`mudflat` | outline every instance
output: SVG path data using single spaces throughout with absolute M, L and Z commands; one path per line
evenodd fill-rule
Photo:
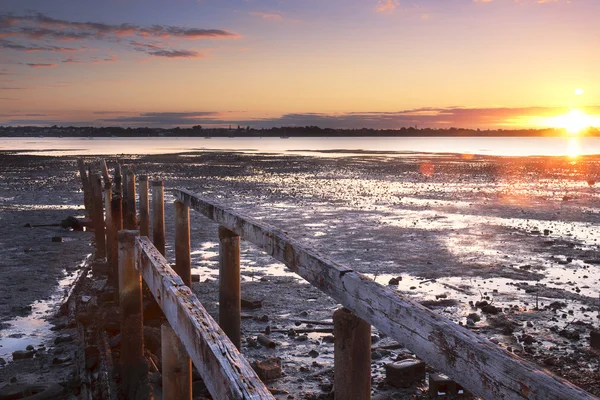
M 218 151 L 119 158 L 121 163 L 151 178 L 166 181 L 167 258 L 174 261 L 172 217 L 175 213 L 169 188 L 185 188 L 283 230 L 311 248 L 388 286 L 486 337 L 510 351 L 534 361 L 595 394 L 600 394 L 599 359 L 590 345 L 590 332 L 599 327 L 600 259 L 596 232 L 600 217 L 600 162 L 597 157 L 490 157 L 453 154 L 346 154 L 317 153 L 313 156 L 223 152 Z M 83 214 L 83 200 L 74 156 L 50 157 L 3 154 L 0 182 L 1 232 L 0 283 L 5 289 L 0 296 L 1 342 L 15 317 L 28 315 L 35 301 L 52 298 L 58 284 L 91 250 L 89 232 L 69 232 L 59 227 L 24 228 L 24 224 L 41 225 Z M 243 325 L 243 350 L 252 360 L 281 356 L 285 376 L 269 384 L 283 393 L 323 396 L 330 390 L 333 349 L 329 332 L 309 321 L 329 322 L 336 304 L 253 246 L 242 243 L 242 296 L 263 300 L 261 309 L 249 311 Z M 201 277 L 192 289 L 216 318 L 218 263 L 217 225 L 192 212 L 192 271 Z M 385 350 L 390 340 L 373 328 L 374 342 L 380 340 L 380 350 L 374 350 L 374 391 L 399 398 L 425 397 L 424 387 L 398 391 L 385 383 L 384 364 L 411 355 L 406 349 Z M 256 335 L 266 330 L 278 345 L 274 350 L 255 346 Z M 54 235 L 63 237 L 62 242 L 51 242 Z

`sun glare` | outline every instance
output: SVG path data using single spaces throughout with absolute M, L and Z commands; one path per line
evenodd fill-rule
M 576 88 L 574 92 L 575 94 L 575 95 L 579 96 L 583 94 L 584 94 L 584 90 L 581 88 L 577 88 L 577 90 Z
M 600 118 L 591 116 L 580 110 L 576 109 L 565 115 L 545 118 L 543 122 L 543 125 L 551 127 L 565 129 L 569 134 L 576 135 L 585 129 L 598 124 Z

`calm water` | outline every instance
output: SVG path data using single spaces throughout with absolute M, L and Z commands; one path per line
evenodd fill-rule
M 474 138 L 470 137 L 460 138 L 376 138 L 363 137 L 359 138 L 291 138 L 287 139 L 269 138 L 132 138 L 0 138 L 0 150 L 19 150 L 42 153 L 49 155 L 80 155 L 149 154 L 172 153 L 202 150 L 228 150 L 241 151 L 306 153 L 338 150 L 345 153 L 354 151 L 383 152 L 457 153 L 508 156 L 546 155 L 551 156 L 570 156 L 600 154 L 600 138 L 555 137 L 549 138 Z

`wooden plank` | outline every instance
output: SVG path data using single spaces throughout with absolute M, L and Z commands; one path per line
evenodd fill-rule
M 223 331 L 208 313 L 194 294 L 183 282 L 147 237 L 138 237 L 135 242 L 139 269 L 145 282 L 159 304 L 171 326 L 184 345 L 214 399 L 275 399 Z
M 488 400 L 495 399 L 595 399 L 597 398 L 545 369 L 504 350 L 487 340 L 460 326 L 407 298 L 402 297 L 388 288 L 378 284 L 367 277 L 304 247 L 281 230 L 212 203 L 186 190 L 174 189 L 175 198 L 263 249 L 276 259 L 283 262 L 292 270 L 361 318 L 392 337 L 434 368 L 443 372 L 471 392 Z

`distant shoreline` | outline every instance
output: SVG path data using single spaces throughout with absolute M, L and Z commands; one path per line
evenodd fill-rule
M 376 138 L 385 137 L 528 137 L 554 137 L 575 136 L 568 133 L 563 129 L 550 128 L 546 129 L 520 129 L 506 130 L 502 129 L 492 130 L 465 129 L 459 128 L 437 129 L 424 128 L 418 129 L 413 127 L 396 129 L 342 129 L 322 128 L 313 126 L 301 127 L 282 127 L 265 129 L 243 128 L 239 127 L 236 129 L 195 127 L 191 128 L 134 128 L 112 127 L 62 127 L 58 126 L 48 127 L 31 126 L 5 127 L 0 127 L 0 137 L 33 137 L 69 138 L 152 137 L 165 137 L 230 138 L 248 138 L 277 137 L 284 139 L 295 137 L 306 138 L 332 138 L 336 137 L 345 138 L 370 137 Z M 600 137 L 600 129 L 591 127 L 575 135 L 582 137 Z

